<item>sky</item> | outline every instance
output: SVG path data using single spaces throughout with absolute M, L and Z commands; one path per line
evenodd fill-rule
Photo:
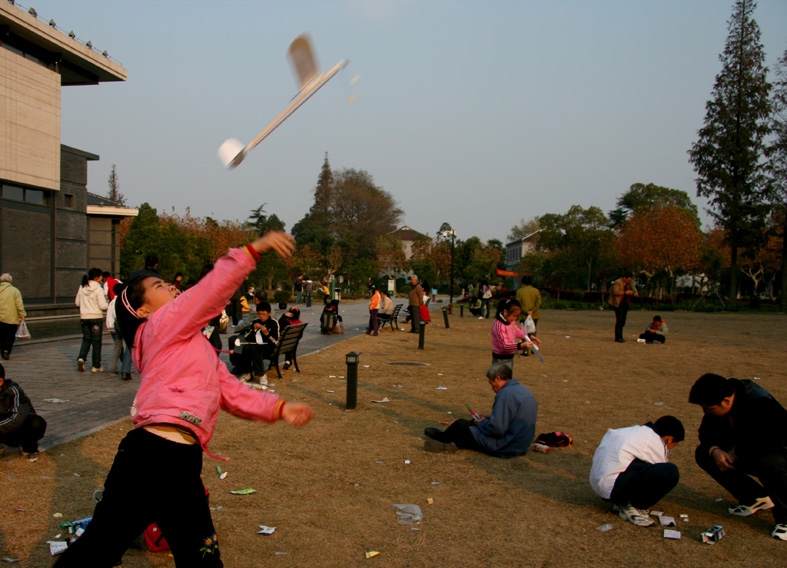
M 308 212 L 326 152 L 332 169 L 365 169 L 405 212 L 403 223 L 431 236 L 447 221 L 461 240 L 474 236 L 506 242 L 512 225 L 548 213 L 564 213 L 574 204 L 610 211 L 633 183 L 650 183 L 686 191 L 700 208 L 702 221 L 709 223 L 705 202 L 696 197 L 695 174 L 686 154 L 701 127 L 728 32 L 733 0 L 314 0 L 187 0 L 72 0 L 22 0 L 24 8 L 34 7 L 43 21 L 55 20 L 59 29 L 91 43 L 129 70 L 127 82 L 62 88 L 61 143 L 101 155 L 89 165 L 88 190 L 105 196 L 110 169 L 115 164 L 122 192 L 132 208 L 146 202 L 160 211 L 242 221 L 259 205 L 280 217 L 289 229 Z M 223 168 L 215 152 L 227 137 L 250 142 L 287 107 L 298 88 L 285 54 L 292 39 L 309 32 L 320 64 L 325 71 L 344 58 L 351 63 L 233 170 Z M 770 69 L 787 48 L 787 1 L 760 0 L 755 14 Z

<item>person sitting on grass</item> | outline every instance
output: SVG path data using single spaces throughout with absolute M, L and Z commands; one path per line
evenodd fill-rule
M 665 336 L 668 332 L 668 327 L 665 321 L 659 315 L 655 315 L 647 330 L 639 336 L 640 339 L 644 339 L 647 344 L 659 343 L 664 344 L 666 339 Z
M 654 423 L 608 430 L 595 452 L 589 477 L 591 486 L 600 497 L 613 503 L 613 510 L 623 519 L 637 526 L 652 526 L 654 522 L 645 511 L 665 497 L 679 482 L 679 472 L 676 465 L 669 463 L 669 451 L 685 438 L 685 430 L 681 422 L 673 416 L 663 416 Z
M 4 445 L 18 447 L 28 462 L 36 462 L 38 458 L 38 442 L 45 434 L 47 423 L 43 418 L 37 415 L 30 400 L 19 385 L 13 381 L 5 378 L 5 368 L 0 364 L 0 456 L 4 451 Z
M 468 301 L 468 308 L 472 316 L 476 317 L 479 319 L 483 319 L 483 313 L 482 304 L 481 300 L 474 296 L 471 296 Z
M 776 524 L 771 534 L 773 538 L 787 541 L 787 410 L 769 393 L 751 380 L 728 379 L 715 374 L 705 374 L 699 378 L 691 388 L 688 402 L 701 406 L 704 414 L 699 430 L 700 444 L 695 453 L 696 463 L 739 501 L 739 505 L 728 509 L 729 514 L 748 517 L 761 510 L 772 509 Z M 759 484 L 750 475 L 759 478 Z
M 535 434 L 538 403 L 528 388 L 513 379 L 511 369 L 503 364 L 496 364 L 491 366 L 487 372 L 487 377 L 492 390 L 496 393 L 491 414 L 481 414 L 480 419 L 475 421 L 460 419 L 452 423 L 445 431 L 432 427 L 425 428 L 424 433 L 431 440 L 426 440 L 424 450 L 435 452 L 452 452 L 461 449 L 468 449 L 489 454 L 496 457 L 509 458 L 524 455 L 528 450 Z

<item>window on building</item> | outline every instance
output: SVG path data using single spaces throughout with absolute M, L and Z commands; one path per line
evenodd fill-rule
M 74 195 L 68 194 L 64 194 L 64 207 L 69 209 L 73 209 L 74 207 Z
M 41 205 L 45 206 L 49 205 L 49 192 L 43 191 L 44 190 L 25 189 L 25 202 L 37 205 Z
M 12 200 L 17 201 L 24 201 L 24 190 L 22 187 L 6 184 L 2 185 L 2 195 L 4 199 Z

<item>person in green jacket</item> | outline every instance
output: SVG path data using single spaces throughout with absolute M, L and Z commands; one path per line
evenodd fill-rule
M 5 273 L 0 276 L 0 348 L 3 360 L 8 360 L 15 340 L 15 335 L 20 322 L 25 320 L 26 314 L 21 294 L 19 290 L 12 285 L 13 278 L 9 273 Z
M 521 323 L 529 316 L 531 316 L 536 327 L 540 318 L 540 309 L 542 302 L 540 291 L 532 285 L 532 278 L 528 275 L 524 275 L 521 280 L 522 286 L 516 291 L 516 299 L 523 308 L 518 318 L 518 322 Z M 529 356 L 529 349 L 524 349 L 522 355 Z M 528 335 L 535 336 L 537 332 L 533 332 Z

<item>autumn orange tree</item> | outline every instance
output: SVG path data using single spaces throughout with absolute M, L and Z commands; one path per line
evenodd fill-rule
M 375 256 L 374 258 L 380 272 L 384 272 L 390 278 L 403 269 L 406 265 L 406 257 L 402 245 L 402 241 L 392 234 L 388 234 L 379 237 L 376 239 L 374 248 Z
M 638 268 L 650 275 L 662 270 L 668 272 L 671 278 L 671 293 L 674 302 L 675 281 L 678 273 L 698 268 L 700 264 L 700 248 L 702 236 L 695 222 L 685 209 L 672 205 L 656 205 L 649 209 L 637 209 L 625 223 L 619 233 L 616 243 L 616 248 L 624 265 Z

